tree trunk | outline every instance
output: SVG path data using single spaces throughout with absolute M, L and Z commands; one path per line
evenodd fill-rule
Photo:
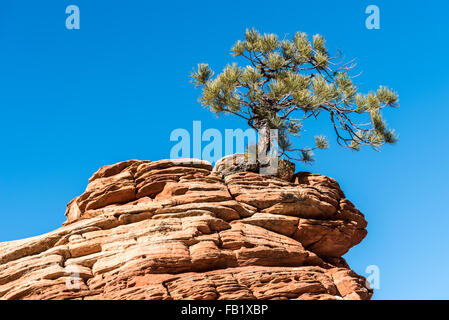
M 263 119 L 256 122 L 255 126 L 258 130 L 259 136 L 257 145 L 258 147 L 258 157 L 262 163 L 266 162 L 264 160 L 267 156 L 271 148 L 271 144 L 270 129 L 268 122 L 268 120 L 264 119 Z

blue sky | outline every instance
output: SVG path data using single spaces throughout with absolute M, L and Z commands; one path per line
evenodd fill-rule
M 297 169 L 328 175 L 338 180 L 346 194 L 367 217 L 369 234 L 361 244 L 355 247 L 345 256 L 353 269 L 364 276 L 367 265 L 377 265 L 380 269 L 380 289 L 375 292 L 375 299 L 447 299 L 449 280 L 446 271 L 449 262 L 448 209 L 445 202 L 449 195 L 448 144 L 449 91 L 448 36 L 447 19 L 449 4 L 442 1 L 320 1 L 319 5 L 311 1 L 159 1 L 80 1 L 17 1 L 0 3 L 0 220 L 0 242 L 38 235 L 58 228 L 63 221 L 66 202 L 83 192 L 89 176 L 101 166 L 133 158 L 156 160 L 168 157 L 173 143 L 168 139 L 172 130 L 178 128 L 191 129 L 193 120 L 200 120 L 204 129 L 246 128 L 242 121 L 229 117 L 217 118 L 197 102 L 200 91 L 189 83 L 188 75 L 198 62 L 207 62 L 217 71 L 235 59 L 229 55 L 229 49 L 248 27 L 284 35 L 299 31 L 324 34 L 331 53 L 340 48 L 348 58 L 358 58 L 360 90 L 366 92 L 381 85 L 392 87 L 400 94 L 401 107 L 384 114 L 389 124 L 399 133 L 400 143 L 386 147 L 379 153 L 368 149 L 355 153 L 338 147 L 330 135 L 331 149 L 316 153 L 317 162 L 310 168 L 297 164 Z M 380 7 L 381 30 L 365 29 L 365 9 L 370 3 Z M 67 30 L 65 8 L 72 4 L 78 5 L 81 12 L 81 30 Z M 314 133 L 325 133 L 329 130 L 327 121 L 309 124 Z

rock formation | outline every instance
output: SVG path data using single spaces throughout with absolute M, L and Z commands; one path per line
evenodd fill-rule
M 365 279 L 352 271 L 341 256 L 365 237 L 367 224 L 362 213 L 347 199 L 334 179 L 316 174 L 298 173 L 289 181 L 252 172 L 238 172 L 223 174 L 221 167 L 213 169 L 208 162 L 191 159 L 177 160 L 145 161 L 130 160 L 101 168 L 90 178 L 86 191 L 68 204 L 64 226 L 47 234 L 22 240 L 0 243 L 0 299 L 369 299 L 373 292 L 366 287 Z

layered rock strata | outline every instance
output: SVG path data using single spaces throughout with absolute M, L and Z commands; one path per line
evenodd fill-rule
M 334 179 L 316 174 L 298 173 L 289 181 L 252 172 L 223 173 L 219 167 L 214 169 L 208 162 L 191 159 L 146 161 L 130 160 L 101 168 L 90 178 L 86 191 L 68 204 L 66 214 L 67 220 L 61 228 L 43 235 L 22 240 L 0 243 L 0 299 L 306 299 L 369 299 L 373 292 L 367 288 L 365 279 L 352 271 L 341 256 L 365 237 L 367 223 L 362 213 L 348 200 Z

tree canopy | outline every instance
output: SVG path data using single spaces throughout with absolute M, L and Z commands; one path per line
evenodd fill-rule
M 197 70 L 191 73 L 191 82 L 203 88 L 200 100 L 201 104 L 216 113 L 232 114 L 245 119 L 250 127 L 256 129 L 260 135 L 258 147 L 267 153 L 272 147 L 270 140 L 270 129 L 278 129 L 278 153 L 288 159 L 309 162 L 313 161 L 313 149 L 324 149 L 329 146 L 328 139 L 323 135 L 315 136 L 315 146 L 311 148 L 294 147 L 289 137 L 299 135 L 306 119 L 327 115 L 335 133 L 337 144 L 357 151 L 365 144 L 377 149 L 387 143 L 394 143 L 398 140 L 394 131 L 388 128 L 382 116 L 382 110 L 387 107 L 398 107 L 398 94 L 384 86 L 365 94 L 359 93 L 350 73 L 356 65 L 354 60 L 346 62 L 339 51 L 334 56 L 330 56 L 323 36 L 317 34 L 311 39 L 304 33 L 298 32 L 290 39 L 286 37 L 282 40 L 275 34 L 261 34 L 254 29 L 246 29 L 244 40 L 237 41 L 231 50 L 232 56 L 244 58 L 248 64 L 244 67 L 240 67 L 235 63 L 227 65 L 222 72 L 214 77 L 214 73 L 208 64 L 199 64 Z

